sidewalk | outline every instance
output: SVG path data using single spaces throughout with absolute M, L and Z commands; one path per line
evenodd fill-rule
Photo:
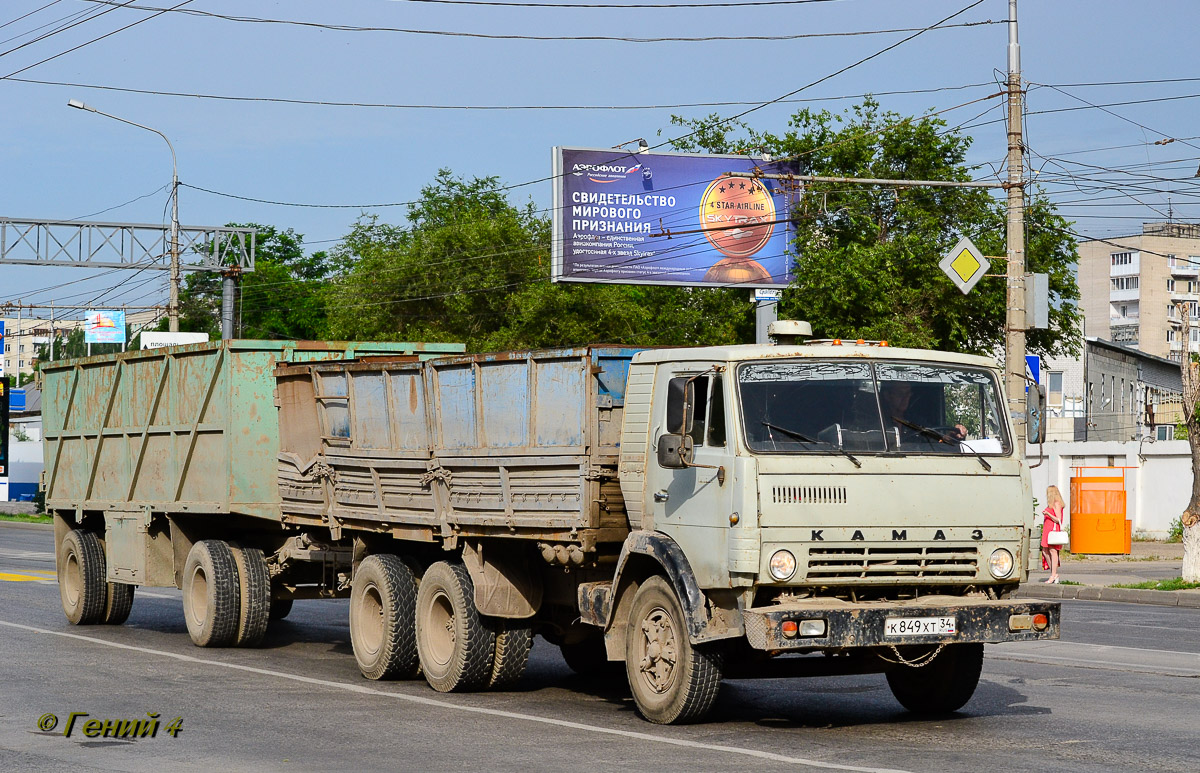
M 1049 599 L 1076 599 L 1114 601 L 1200 608 L 1200 590 L 1178 591 L 1157 591 L 1106 587 L 1116 584 L 1134 584 L 1148 581 L 1180 577 L 1183 548 L 1181 543 L 1145 542 L 1132 542 L 1130 556 L 1090 555 L 1065 554 L 1060 573 L 1060 579 L 1081 585 L 1047 585 L 1042 582 L 1050 573 L 1040 569 L 1030 572 L 1029 581 L 1018 590 L 1017 597 Z

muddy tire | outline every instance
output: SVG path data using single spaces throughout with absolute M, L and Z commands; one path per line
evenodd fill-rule
M 978 684 L 981 672 L 984 648 L 982 643 L 948 645 L 929 663 L 921 667 L 897 666 L 887 672 L 887 681 L 894 696 L 905 708 L 916 714 L 933 715 L 950 713 L 962 708 L 971 698 Z
M 123 583 L 107 583 L 107 596 L 102 623 L 109 625 L 121 625 L 128 619 L 134 600 L 135 586 Z
M 288 598 L 278 599 L 272 598 L 270 602 L 269 614 L 268 617 L 270 621 L 273 621 L 285 619 L 291 612 L 293 605 L 293 599 Z
M 233 644 L 237 635 L 239 623 L 240 592 L 238 574 L 233 555 L 228 545 L 221 540 L 203 540 L 194 544 L 187 557 L 183 575 L 183 601 L 185 621 L 192 643 L 202 647 L 225 647 Z
M 487 687 L 491 689 L 500 690 L 509 688 L 516 684 L 524 674 L 533 642 L 533 630 L 525 621 L 491 618 L 491 626 L 495 633 L 494 655 L 492 671 Z
M 231 546 L 230 551 L 237 569 L 239 590 L 239 620 L 233 645 L 243 647 L 256 647 L 260 645 L 266 633 L 271 606 L 271 591 L 269 571 L 261 549 Z
M 76 529 L 66 534 L 59 548 L 57 556 L 57 573 L 63 610 L 69 622 L 75 625 L 90 625 L 104 622 L 108 600 L 108 592 L 104 551 L 97 536 L 88 530 Z
M 635 703 L 640 713 L 649 721 L 660 724 L 683 724 L 701 719 L 715 704 L 721 681 L 721 662 L 716 647 L 691 644 L 682 610 L 669 583 L 660 576 L 650 578 L 638 588 L 632 603 L 626 645 L 626 672 Z
M 407 564 L 397 556 L 386 554 L 370 555 L 362 561 L 354 575 L 350 604 L 350 621 L 351 641 L 354 654 L 362 675 L 373 680 L 414 678 L 418 671 L 415 623 L 417 589 L 416 578 Z
M 462 564 L 443 561 L 429 566 L 421 580 L 417 597 L 417 642 L 421 668 L 429 685 L 439 692 L 470 691 L 487 687 L 494 672 L 495 633 L 485 625 L 474 604 L 473 587 L 468 572 Z

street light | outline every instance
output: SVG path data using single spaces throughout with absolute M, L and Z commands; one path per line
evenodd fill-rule
M 154 133 L 161 137 L 167 144 L 172 156 L 173 172 L 171 193 L 172 207 L 172 216 L 170 246 L 170 292 L 168 308 L 169 328 L 170 332 L 179 332 L 178 315 L 179 284 L 180 276 L 179 253 L 178 183 L 176 158 L 174 149 L 166 135 L 155 129 L 99 110 L 76 99 L 72 99 L 67 102 L 70 107 L 95 113 Z

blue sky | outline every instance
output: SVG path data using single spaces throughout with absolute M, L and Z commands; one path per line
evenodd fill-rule
M 364 211 L 401 224 L 404 208 L 316 208 L 262 204 L 198 191 L 193 186 L 245 197 L 303 204 L 343 205 L 409 202 L 442 166 L 466 176 L 496 175 L 507 185 L 546 178 L 553 146 L 608 147 L 643 136 L 653 145 L 679 133 L 669 116 L 731 115 L 799 88 L 899 41 L 912 32 L 759 40 L 636 43 L 612 41 L 496 39 L 386 31 L 346 31 L 169 12 L 36 66 L 24 69 L 153 13 L 80 0 L 5 0 L 0 5 L 0 173 L 0 217 L 165 222 L 171 157 L 160 137 L 65 105 L 70 98 L 162 131 L 176 147 L 181 182 L 180 219 L 191 226 L 253 221 L 298 230 L 312 248 L 331 248 Z M 1026 125 L 1032 162 L 1046 188 L 1083 235 L 1106 237 L 1138 232 L 1142 220 L 1163 219 L 1169 196 L 1176 219 L 1200 219 L 1195 174 L 1200 158 L 1200 61 L 1193 36 L 1200 23 L 1200 4 L 1187 0 L 1021 0 L 1022 73 L 1031 84 Z M 762 37 L 920 29 L 970 5 L 971 0 L 834 0 L 713 8 L 528 8 L 413 1 L 194 0 L 180 10 L 319 24 L 513 36 Z M 887 109 L 907 114 L 946 109 L 994 94 L 1006 64 L 1007 25 L 980 23 L 1007 18 L 1008 0 L 986 0 L 953 20 L 974 25 L 931 31 L 793 97 L 810 101 L 772 104 L 747 116 L 754 126 L 779 131 L 800 105 L 842 110 L 874 92 Z M 0 266 L 0 301 L 84 303 L 123 275 L 92 276 L 86 269 Z M 1003 100 L 996 97 L 944 113 L 950 125 L 966 124 L 975 139 L 970 158 L 985 173 L 1005 159 Z M 351 107 L 205 99 L 98 89 L 84 86 L 270 99 L 511 108 L 497 110 Z M 109 298 L 130 303 L 164 302 L 166 277 L 139 278 L 133 290 Z M 550 206 L 550 183 L 515 188 L 513 200 Z M 89 21 L 18 48 L 80 13 L 94 14 Z M 744 106 L 613 108 L 746 101 Z M 168 8 L 180 0 L 133 0 L 134 7 Z M 517 109 L 569 105 L 596 109 Z

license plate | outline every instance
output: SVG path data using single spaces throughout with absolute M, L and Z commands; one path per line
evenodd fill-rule
M 890 637 L 918 636 L 931 635 L 953 635 L 957 634 L 956 625 L 956 618 L 952 616 L 945 616 L 941 617 L 891 618 L 886 618 L 884 635 Z

